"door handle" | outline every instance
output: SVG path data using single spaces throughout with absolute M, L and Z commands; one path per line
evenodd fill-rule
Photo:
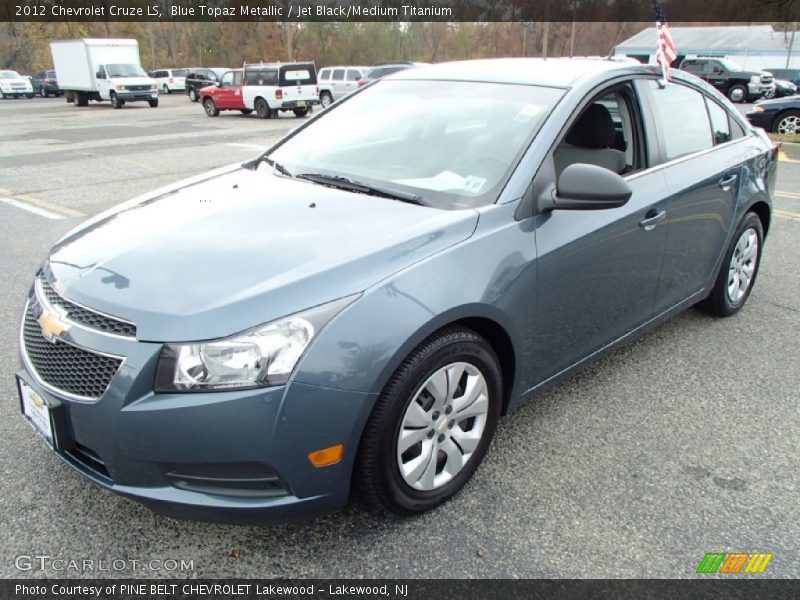
M 718 182 L 719 187 L 726 191 L 728 191 L 736 181 L 738 178 L 738 174 L 732 174 L 725 177 Z
M 654 208 L 646 213 L 645 218 L 638 224 L 647 231 L 654 229 L 656 225 L 660 222 L 665 219 L 666 215 L 665 209 L 657 213 Z

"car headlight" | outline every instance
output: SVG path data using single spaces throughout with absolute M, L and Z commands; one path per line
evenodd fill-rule
M 279 319 L 230 337 L 216 340 L 183 344 L 164 344 L 157 369 L 154 388 L 156 392 L 176 392 L 215 391 L 279 385 L 286 383 L 299 360 L 313 339 L 326 324 L 357 298 L 356 294 Z
M 123 85 L 116 85 L 115 87 L 117 91 L 123 91 L 127 88 Z
M 753 83 L 760 83 L 761 80 L 760 75 L 752 75 L 750 79 L 750 82 Z
M 754 107 L 753 105 L 751 112 L 764 112 L 764 108 L 760 106 L 756 105 Z

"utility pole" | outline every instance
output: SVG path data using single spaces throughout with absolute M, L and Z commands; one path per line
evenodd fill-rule
M 546 59 L 548 55 L 548 48 L 549 28 L 550 24 L 548 20 L 544 24 L 543 40 L 543 44 L 542 53 L 544 59 Z
M 574 54 L 574 46 L 576 27 L 576 10 L 577 4 L 575 0 L 573 0 L 572 8 L 573 8 L 570 43 L 570 50 L 569 55 L 571 59 Z
M 797 24 L 793 23 L 792 25 L 793 27 L 790 38 L 788 50 L 786 58 L 785 68 L 790 68 L 790 63 L 794 42 Z

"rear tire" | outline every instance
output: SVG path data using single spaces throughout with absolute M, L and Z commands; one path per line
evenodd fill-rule
M 748 212 L 738 226 L 725 253 L 714 287 L 708 297 L 697 304 L 697 308 L 708 314 L 719 317 L 732 316 L 744 306 L 754 286 L 759 267 L 763 244 L 763 227 L 759 217 L 754 212 Z
M 208 97 L 203 100 L 203 106 L 207 116 L 212 117 L 217 117 L 220 111 L 216 106 L 212 98 Z
M 450 327 L 432 335 L 415 349 L 395 372 L 378 399 L 365 427 L 356 459 L 355 481 L 365 501 L 375 508 L 404 516 L 425 512 L 446 501 L 460 490 L 472 476 L 488 449 L 500 414 L 502 398 L 502 374 L 496 354 L 486 340 L 473 331 L 462 327 Z
M 198 102 L 199 100 L 199 96 L 196 90 L 192 87 L 190 87 L 188 93 L 189 99 L 193 102 Z
M 257 98 L 255 101 L 255 108 L 256 114 L 259 118 L 264 119 L 268 119 L 272 117 L 272 112 L 269 107 L 266 101 L 262 98 Z
M 308 108 L 297 108 L 293 110 L 294 113 L 297 118 L 302 118 L 307 116 L 308 112 Z
M 85 92 L 73 92 L 73 99 L 75 107 L 84 107 L 88 106 L 89 101 L 88 96 Z
M 732 86 L 729 90 L 727 95 L 732 102 L 737 103 L 745 102 L 747 98 L 748 94 L 747 88 L 740 84 Z

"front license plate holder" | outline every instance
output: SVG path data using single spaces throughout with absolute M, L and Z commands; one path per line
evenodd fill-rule
M 20 404 L 20 409 L 25 419 L 31 426 L 45 441 L 50 448 L 54 450 L 63 448 L 64 444 L 59 442 L 64 438 L 60 433 L 63 429 L 62 423 L 63 417 L 63 407 L 58 403 L 46 398 L 36 390 L 21 377 L 17 374 L 17 379 Z

